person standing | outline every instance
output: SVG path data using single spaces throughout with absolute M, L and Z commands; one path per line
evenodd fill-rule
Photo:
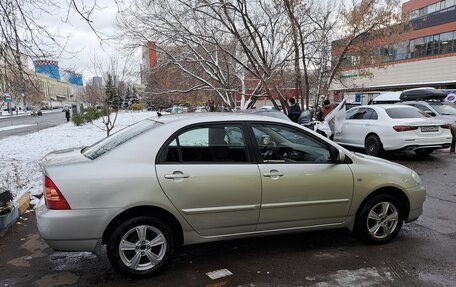
M 291 98 L 289 101 L 290 105 L 288 111 L 288 116 L 293 122 L 297 123 L 301 114 L 301 109 L 297 103 L 296 102 L 295 98 Z
M 323 104 L 323 106 L 320 110 L 318 119 L 321 121 L 324 121 L 326 117 L 334 108 L 331 104 L 329 100 L 325 100 Z
M 68 123 L 70 119 L 70 113 L 69 109 L 66 109 L 65 112 L 65 116 L 67 120 Z

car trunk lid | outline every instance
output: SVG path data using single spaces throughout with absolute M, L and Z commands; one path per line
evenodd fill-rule
M 439 135 L 443 133 L 448 130 L 441 127 L 446 123 L 440 120 L 427 118 L 420 119 L 416 118 L 412 119 L 395 119 L 394 129 L 399 132 L 406 132 L 411 133 L 422 136 L 428 136 L 432 137 L 436 135 Z M 410 129 L 404 128 L 406 127 L 410 127 Z
M 65 164 L 81 162 L 89 161 L 91 160 L 85 157 L 85 156 L 81 154 L 81 151 L 82 147 L 77 147 L 79 148 L 73 148 L 55 151 L 52 152 L 48 154 L 40 161 L 40 165 L 45 169 L 46 167 Z

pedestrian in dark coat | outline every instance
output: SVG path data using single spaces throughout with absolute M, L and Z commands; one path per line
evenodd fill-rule
M 292 121 L 297 123 L 301 114 L 301 109 L 297 103 L 296 102 L 295 98 L 292 98 L 289 100 L 290 106 L 288 110 L 288 116 Z
M 67 121 L 68 123 L 70 119 L 70 113 L 69 109 L 67 109 L 65 110 L 65 114 Z

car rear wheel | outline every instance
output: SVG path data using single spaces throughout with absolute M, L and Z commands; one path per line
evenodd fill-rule
M 110 237 L 107 243 L 107 254 L 111 265 L 122 273 L 133 278 L 143 278 L 153 275 L 162 270 L 169 261 L 172 256 L 174 249 L 174 238 L 172 230 L 166 223 L 159 219 L 150 217 L 135 217 L 124 222 L 116 228 Z
M 376 156 L 380 155 L 383 151 L 382 143 L 381 143 L 380 139 L 377 135 L 373 134 L 369 135 L 368 135 L 365 140 L 365 150 L 367 154 L 372 156 Z
M 381 244 L 389 242 L 397 236 L 402 226 L 404 218 L 404 214 L 402 206 L 396 198 L 390 195 L 384 194 L 380 194 L 371 198 L 362 206 L 355 223 L 355 231 L 360 238 L 362 240 L 368 243 L 375 244 Z

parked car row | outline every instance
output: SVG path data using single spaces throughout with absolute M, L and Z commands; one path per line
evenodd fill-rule
M 347 111 L 345 121 L 339 124 L 340 128 L 336 132 L 334 126 L 336 126 L 335 121 L 330 121 L 331 129 L 314 120 L 314 116 L 311 111 L 304 111 L 301 115 L 299 123 L 311 129 L 315 129 L 322 134 L 328 136 L 335 133 L 334 141 L 347 147 L 364 149 L 367 154 L 377 156 L 385 151 L 414 150 L 418 155 L 431 154 L 434 150 L 451 147 L 452 152 L 456 141 L 456 104 L 444 100 L 449 97 L 444 93 L 438 90 L 426 88 L 420 88 L 397 92 L 390 92 L 382 94 L 373 100 L 372 105 L 357 105 L 350 108 L 346 105 Z

